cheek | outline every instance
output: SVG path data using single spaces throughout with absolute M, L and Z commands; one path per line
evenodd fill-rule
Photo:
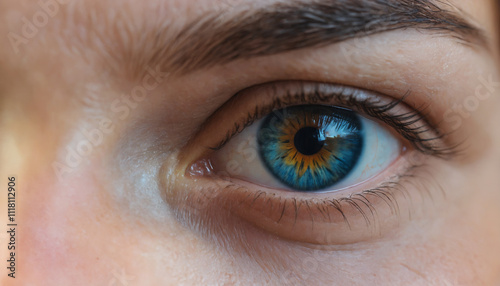
M 152 225 L 147 216 L 131 215 L 128 206 L 118 205 L 111 195 L 113 190 L 103 188 L 95 178 L 96 166 L 90 166 L 85 170 L 78 170 L 78 174 L 61 182 L 51 178 L 53 174 L 50 169 L 22 185 L 26 191 L 19 203 L 19 213 L 17 218 L 19 222 L 18 239 L 19 243 L 17 273 L 21 284 L 37 285 L 42 281 L 48 285 L 73 285 L 76 280 L 85 285 L 155 285 L 167 283 L 178 284 L 178 281 L 197 281 L 202 285 L 205 278 L 215 282 L 231 276 L 228 264 L 212 246 L 208 245 L 191 232 L 179 226 L 173 218 L 165 218 L 161 224 Z
M 497 255 L 500 248 L 500 210 L 498 206 L 500 199 L 498 170 L 494 157 L 487 156 L 473 164 L 456 169 L 445 176 L 441 182 L 441 186 L 446 190 L 446 204 L 427 226 L 432 232 L 427 241 L 421 240 L 423 244 L 416 240 L 415 251 L 409 257 L 415 259 L 416 270 L 422 273 L 426 273 L 427 278 L 432 280 L 439 279 L 447 281 L 453 285 L 494 285 L 499 278 L 500 271 L 500 260 Z M 414 237 L 418 236 L 420 229 L 415 229 Z
M 129 260 L 121 259 L 130 244 L 123 241 L 120 235 L 120 229 L 122 222 L 114 215 L 105 192 L 92 178 L 92 174 L 87 171 L 80 172 L 73 177 L 60 182 L 53 178 L 52 170 L 48 169 L 46 173 L 32 179 L 25 184 L 26 193 L 22 194 L 19 206 L 19 278 L 29 284 L 43 281 L 56 285 L 65 284 L 69 285 L 73 281 L 84 281 L 105 283 L 114 278 L 114 273 L 130 267 L 126 264 L 119 264 Z

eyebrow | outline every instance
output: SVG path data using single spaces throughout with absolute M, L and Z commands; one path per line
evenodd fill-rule
M 262 8 L 237 12 L 215 13 L 197 19 L 186 26 L 172 39 L 160 45 L 148 63 L 154 65 L 168 66 L 171 73 L 179 72 L 184 73 L 216 65 L 225 64 L 236 60 L 276 54 L 307 48 L 326 46 L 350 39 L 364 37 L 384 32 L 413 28 L 452 37 L 461 43 L 469 45 L 481 44 L 487 47 L 487 41 L 482 30 L 467 21 L 463 13 L 453 6 L 442 1 L 422 0 L 328 0 L 306 1 L 302 0 L 288 3 L 275 3 Z

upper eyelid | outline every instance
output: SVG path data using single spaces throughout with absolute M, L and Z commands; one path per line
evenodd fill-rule
M 400 105 L 404 105 L 405 100 L 410 96 L 410 91 L 399 99 L 395 99 L 383 103 L 381 98 L 365 98 L 364 101 L 352 94 L 361 89 L 338 85 L 330 93 L 325 90 L 321 91 L 321 87 L 329 85 L 324 83 L 298 83 L 301 87 L 296 89 L 290 88 L 289 91 L 295 94 L 283 94 L 279 92 L 277 86 L 280 83 L 273 83 L 271 89 L 273 98 L 272 103 L 260 107 L 256 105 L 254 110 L 250 111 L 246 117 L 237 119 L 240 121 L 235 122 L 231 129 L 227 131 L 225 137 L 216 144 L 208 147 L 209 149 L 214 150 L 220 149 L 234 136 L 242 131 L 249 125 L 273 111 L 291 105 L 310 104 L 314 104 L 322 100 L 325 105 L 331 100 L 335 99 L 336 104 L 341 104 L 345 107 L 358 109 L 367 115 L 383 122 L 391 127 L 396 129 L 401 136 L 410 141 L 415 148 L 424 153 L 431 154 L 443 158 L 450 158 L 456 154 L 456 146 L 447 146 L 444 144 L 434 144 L 439 140 L 443 139 L 444 135 L 440 133 L 438 129 L 430 123 L 422 112 L 423 108 L 394 115 L 390 114 L 390 110 Z M 432 131 L 436 134 L 428 138 L 424 138 L 420 135 Z M 309 84 L 315 86 L 316 90 L 303 90 Z M 423 123 L 418 126 L 410 126 L 416 123 Z M 238 95 L 234 96 L 237 100 Z M 380 100 L 379 104 L 376 100 Z

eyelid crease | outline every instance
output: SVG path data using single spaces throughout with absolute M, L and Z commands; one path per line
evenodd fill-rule
M 235 122 L 231 129 L 226 133 L 225 137 L 214 146 L 207 147 L 214 151 L 219 150 L 224 147 L 226 143 L 253 123 L 274 111 L 287 107 L 295 105 L 320 104 L 328 105 L 329 101 L 335 100 L 334 106 L 340 105 L 346 108 L 355 108 L 361 111 L 367 115 L 388 125 L 404 138 L 410 142 L 415 149 L 425 154 L 431 155 L 445 159 L 449 159 L 459 152 L 458 148 L 460 144 L 452 146 L 446 146 L 440 142 L 447 134 L 441 133 L 440 129 L 430 123 L 427 119 L 425 112 L 428 105 L 409 111 L 398 114 L 392 114 L 391 111 L 400 106 L 405 105 L 405 101 L 411 94 L 410 89 L 399 99 L 395 99 L 388 102 L 382 102 L 381 98 L 373 100 L 368 97 L 360 100 L 359 95 L 354 94 L 358 89 L 340 85 L 334 86 L 341 90 L 337 92 L 329 92 L 324 89 L 325 83 L 313 83 L 313 91 L 307 91 L 302 83 L 296 92 L 288 88 L 286 94 L 282 95 L 277 92 L 276 83 L 272 88 L 272 103 L 255 106 L 254 110 L 248 113 L 246 117 L 239 122 Z M 434 133 L 432 137 L 423 137 L 424 133 Z

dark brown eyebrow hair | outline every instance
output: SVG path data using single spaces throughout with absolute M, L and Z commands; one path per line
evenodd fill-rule
M 470 45 L 480 44 L 487 46 L 487 41 L 482 30 L 467 21 L 460 11 L 452 5 L 440 0 L 325 0 L 307 1 L 280 2 L 256 9 L 230 13 L 208 15 L 195 20 L 186 26 L 173 38 L 171 44 L 166 43 L 156 51 L 149 63 L 153 65 L 167 66 L 176 71 L 183 73 L 215 65 L 228 63 L 235 60 L 276 54 L 305 48 L 325 46 L 358 37 L 363 37 L 389 31 L 412 28 L 429 31 L 445 36 L 450 36 L 462 43 Z

